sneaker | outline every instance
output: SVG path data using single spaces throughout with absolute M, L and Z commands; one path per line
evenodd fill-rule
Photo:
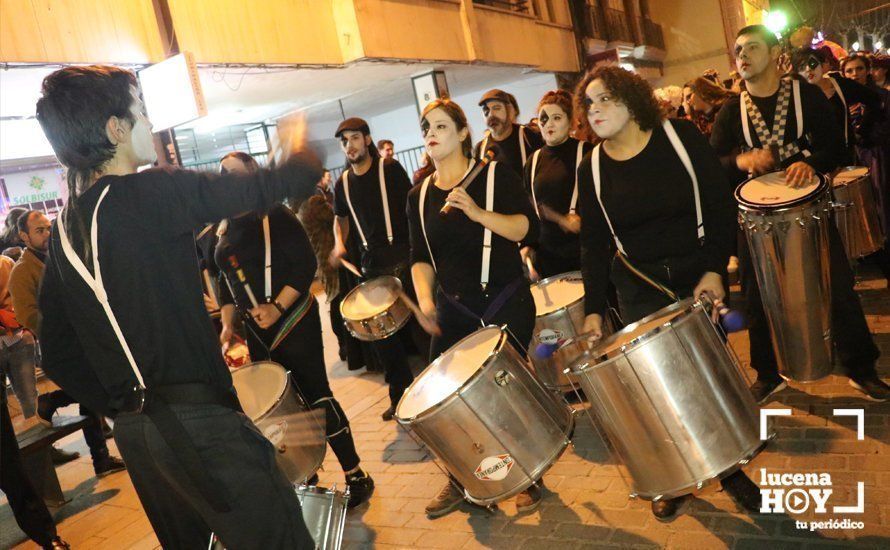
M 350 493 L 347 505 L 348 510 L 354 508 L 368 501 L 371 497 L 374 491 L 375 485 L 373 480 L 367 473 L 361 472 L 346 477 L 346 483 Z
M 866 377 L 850 378 L 849 383 L 852 387 L 863 393 L 868 399 L 879 402 L 884 402 L 890 400 L 890 386 L 878 378 L 876 374 Z
M 787 387 L 787 382 L 783 379 L 780 378 L 775 380 L 769 379 L 758 379 L 749 389 L 755 401 L 759 404 L 763 404 L 767 401 L 769 397 Z
M 53 465 L 59 465 L 67 463 L 75 460 L 80 457 L 80 453 L 75 451 L 76 452 L 69 452 L 58 448 L 53 446 L 50 450 L 51 457 Z
M 59 537 L 57 535 L 50 543 L 43 546 L 43 550 L 70 550 L 70 545 Z
M 455 483 L 449 480 L 447 484 L 433 500 L 429 503 L 425 509 L 428 518 L 433 519 L 444 516 L 458 508 L 464 499 L 462 491 L 457 487 Z
M 536 483 L 531 486 L 516 497 L 516 504 L 517 512 L 522 513 L 530 512 L 536 509 L 541 503 L 543 496 L 543 487 Z
M 53 423 L 52 419 L 57 409 L 52 404 L 47 394 L 42 394 L 38 396 L 37 409 L 37 417 L 40 423 L 48 427 L 52 427 Z
M 94 470 L 97 477 L 101 478 L 113 473 L 127 469 L 124 461 L 119 458 L 112 456 L 108 456 L 94 463 Z
M 750 513 L 758 513 L 762 503 L 761 493 L 757 485 L 741 470 L 721 480 L 721 485 L 726 492 L 741 510 Z
M 665 499 L 652 502 L 651 507 L 653 515 L 659 522 L 666 523 L 671 522 L 685 510 L 691 500 L 690 495 L 685 495 L 677 498 Z
M 395 409 L 396 409 L 395 405 L 391 405 L 387 410 L 382 413 L 381 418 L 385 421 L 389 421 L 393 420 L 395 413 Z

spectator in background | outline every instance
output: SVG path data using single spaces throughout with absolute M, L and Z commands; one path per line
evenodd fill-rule
M 692 101 L 693 91 L 692 87 L 693 81 L 689 81 L 684 84 L 682 91 L 682 97 L 681 110 L 678 114 L 680 118 L 690 118 L 692 113 Z
M 845 77 L 853 80 L 862 85 L 874 86 L 874 81 L 869 73 L 871 67 L 869 58 L 865 54 L 859 53 L 855 53 L 842 59 L 840 63 L 841 71 Z
M 737 95 L 717 84 L 707 77 L 702 76 L 695 79 L 692 83 L 693 93 L 691 103 L 692 109 L 690 119 L 702 133 L 705 137 L 710 138 L 712 128 L 717 114 L 726 100 Z
M 883 54 L 876 54 L 871 61 L 871 75 L 874 81 L 875 85 L 890 92 L 890 81 L 887 77 L 888 70 L 890 70 L 890 56 Z
M 390 140 L 384 139 L 378 141 L 377 146 L 378 150 L 380 154 L 381 158 L 385 160 L 394 158 L 395 153 L 394 150 L 394 143 Z
M 22 253 L 22 248 L 17 246 L 7 248 L 2 251 L 2 255 L 8 257 L 14 261 L 17 261 L 20 257 Z
M 423 181 L 426 177 L 435 171 L 435 167 L 428 153 L 424 151 L 421 157 L 421 163 L 419 168 L 413 173 L 412 180 L 412 185 L 417 185 Z
M 683 90 L 678 86 L 672 85 L 654 90 L 655 97 L 659 104 L 662 114 L 667 118 L 679 118 L 679 112 L 683 99 Z
M 3 230 L 0 234 L 0 250 L 5 250 L 12 247 L 20 247 L 24 245 L 19 237 L 17 226 L 18 218 L 28 210 L 26 208 L 16 207 L 8 211 Z

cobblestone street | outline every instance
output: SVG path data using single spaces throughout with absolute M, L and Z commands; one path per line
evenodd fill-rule
M 864 482 L 864 514 L 808 514 L 742 514 L 716 483 L 700 491 L 685 514 L 669 525 L 656 522 L 646 501 L 628 499 L 628 488 L 603 444 L 584 415 L 578 415 L 574 443 L 545 475 L 546 495 L 541 507 L 528 515 L 518 515 L 512 500 L 500 504 L 494 513 L 466 504 L 458 511 L 436 521 L 425 518 L 424 507 L 446 481 L 429 454 L 393 422 L 383 423 L 379 417 L 387 405 L 387 392 L 380 374 L 348 372 L 343 362 L 336 362 L 336 343 L 326 325 L 326 347 L 333 390 L 349 415 L 363 467 L 375 478 L 377 488 L 371 503 L 350 512 L 346 526 L 346 548 L 425 548 L 570 549 L 612 547 L 725 548 L 747 549 L 790 548 L 890 547 L 890 404 L 869 402 L 847 384 L 847 379 L 836 375 L 810 385 L 793 384 L 767 406 L 793 409 L 793 415 L 775 419 L 777 438 L 744 469 L 758 483 L 761 467 L 772 473 L 829 473 L 833 487 L 828 505 L 853 506 L 857 498 L 857 482 Z M 58 468 L 63 488 L 73 501 L 56 511 L 60 535 L 77 548 L 154 548 L 158 545 L 126 475 L 120 473 L 98 481 L 93 477 L 86 447 L 77 435 L 64 440 L 65 449 L 82 451 L 82 459 Z M 859 287 L 870 326 L 884 355 L 879 363 L 879 375 L 890 378 L 890 294 L 883 279 L 865 271 Z M 0 508 L 0 546 L 7 548 L 23 540 L 4 501 Z M 796 522 L 833 520 L 863 521 L 863 529 L 798 529 Z M 320 475 L 321 485 L 343 487 L 343 476 L 331 452 Z M 858 441 L 855 417 L 833 415 L 834 408 L 864 408 L 865 440 Z M 731 336 L 743 363 L 747 364 L 746 332 Z M 15 548 L 32 548 L 29 542 Z

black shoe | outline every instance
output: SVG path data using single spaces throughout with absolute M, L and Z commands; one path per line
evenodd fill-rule
M 865 377 L 850 378 L 849 383 L 852 387 L 863 393 L 868 399 L 879 402 L 884 402 L 890 400 L 890 387 L 875 375 Z
M 392 421 L 395 413 L 396 407 L 395 405 L 391 405 L 387 410 L 383 412 L 381 416 L 384 421 Z
M 70 545 L 59 537 L 57 536 L 49 544 L 42 546 L 43 550 L 70 550 Z
M 659 522 L 666 523 L 671 522 L 685 510 L 691 500 L 690 495 L 685 495 L 677 498 L 667 499 L 662 499 L 657 501 L 653 501 L 651 505 L 652 513 Z
M 349 489 L 350 496 L 346 508 L 351 509 L 357 507 L 370 499 L 374 491 L 375 485 L 373 479 L 365 473 L 361 471 L 357 474 L 346 476 L 346 483 Z
M 741 470 L 721 480 L 721 484 L 723 488 L 741 510 L 750 513 L 759 513 L 762 502 L 761 492 L 756 484 Z
M 317 473 L 315 473 L 309 478 L 304 483 L 308 486 L 317 486 L 318 484 L 319 478 Z
M 769 397 L 787 387 L 787 382 L 783 379 L 764 379 L 758 378 L 757 380 L 749 389 L 755 401 L 759 404 L 763 404 L 767 401 Z
M 446 515 L 459 507 L 464 498 L 463 494 L 454 483 L 449 480 L 447 484 L 433 500 L 429 503 L 425 509 L 428 518 L 433 519 Z
M 59 465 L 67 463 L 75 460 L 80 457 L 80 453 L 75 451 L 76 452 L 69 452 L 55 447 L 51 447 L 50 452 L 52 461 L 54 465 Z
M 107 456 L 99 461 L 94 463 L 94 470 L 97 477 L 101 478 L 113 473 L 127 469 L 124 461 L 119 458 L 111 456 Z
M 338 356 L 341 361 L 345 361 L 347 358 L 347 352 L 345 348 L 346 347 L 340 347 L 338 351 Z
M 56 411 L 56 407 L 52 404 L 48 394 L 43 394 L 38 396 L 37 405 L 37 418 L 40 423 L 48 427 L 52 427 L 53 424 L 52 419 Z

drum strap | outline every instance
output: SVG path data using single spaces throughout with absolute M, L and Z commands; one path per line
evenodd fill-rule
M 849 146 L 849 120 L 848 122 L 849 114 L 846 99 L 838 82 L 836 79 L 828 75 L 824 76 L 831 82 L 844 108 L 844 127 L 845 145 Z
M 138 383 L 136 391 L 142 394 L 142 404 L 136 412 L 145 413 L 152 421 L 182 467 L 203 497 L 213 509 L 219 512 L 231 511 L 228 492 L 213 477 L 204 464 L 188 433 L 175 413 L 170 407 L 170 403 L 218 404 L 236 410 L 241 410 L 234 393 L 229 395 L 207 384 L 196 384 L 174 385 L 148 389 L 129 346 L 110 306 L 102 278 L 98 245 L 98 214 L 100 206 L 110 190 L 110 184 L 101 193 L 94 210 L 90 236 L 94 271 L 95 275 L 91 274 L 84 263 L 74 250 L 68 237 L 64 222 L 64 215 L 59 216 L 57 226 L 64 255 L 70 264 L 94 293 L 105 313 Z
M 742 92 L 740 109 L 741 123 L 746 143 L 750 148 L 754 148 L 749 126 L 749 116 L 761 146 L 768 149 L 774 146 L 778 149 L 779 158 L 783 161 L 799 153 L 806 157 L 810 156 L 810 150 L 800 148 L 799 141 L 803 135 L 803 116 L 800 92 L 800 82 L 795 79 L 783 79 L 780 85 L 774 117 L 772 130 L 768 129 L 764 118 L 746 90 Z M 797 129 L 797 139 L 788 143 L 784 143 L 785 129 L 787 122 L 790 102 L 793 95 Z
M 378 181 L 379 185 L 387 237 L 389 244 L 392 244 L 394 239 L 385 177 L 384 162 L 382 158 L 378 158 Z M 369 249 L 368 243 L 364 232 L 361 226 L 353 205 L 349 189 L 349 180 L 348 175 L 351 170 L 345 170 L 342 176 L 342 180 L 345 197 L 353 220 L 365 250 Z
M 467 307 L 456 298 L 448 293 L 440 287 L 442 295 L 446 297 L 447 301 L 459 311 L 474 320 L 478 320 L 483 327 L 489 325 L 491 321 L 521 286 L 525 280 L 524 277 L 518 277 L 502 289 L 489 304 L 484 312 L 481 316 Z
M 264 287 L 266 304 L 272 302 L 271 260 L 271 243 L 270 224 L 268 215 L 265 215 L 262 220 L 263 231 L 264 235 Z
M 583 150 L 584 142 L 579 141 L 576 154 L 576 158 L 574 174 L 574 186 L 569 209 L 569 214 L 575 214 L 578 200 L 578 173 L 577 168 L 579 167 L 583 157 Z M 532 156 L 532 162 L 530 176 L 530 191 L 533 204 L 539 219 L 541 218 L 540 212 L 536 198 L 534 180 L 535 182 L 537 162 L 542 149 L 537 149 Z

